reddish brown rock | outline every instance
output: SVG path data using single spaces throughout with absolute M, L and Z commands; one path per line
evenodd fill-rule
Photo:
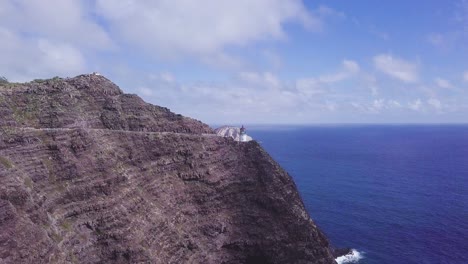
M 125 94 L 115 85 L 102 76 L 85 75 L 70 79 L 54 79 L 41 83 L 11 84 L 0 89 L 0 263 L 334 263 L 328 241 L 312 221 L 306 211 L 292 179 L 256 142 L 239 143 L 229 138 L 216 137 L 208 126 L 198 121 L 171 113 L 168 109 L 144 103 L 138 96 Z
M 198 121 L 172 113 L 169 109 L 145 103 L 142 99 L 135 95 L 123 94 L 121 89 L 104 77 L 99 75 L 90 74 L 66 79 L 56 78 L 39 82 L 33 82 L 22 84 L 9 84 L 0 86 L 0 126 L 47 128 L 66 128 L 79 127 L 118 130 L 143 131 L 167 131 L 189 133 L 213 133 L 212 128 Z

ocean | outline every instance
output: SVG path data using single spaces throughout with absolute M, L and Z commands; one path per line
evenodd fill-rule
M 281 164 L 294 179 L 308 211 L 316 223 L 336 247 L 349 247 L 355 249 L 355 254 L 348 263 L 373 264 L 392 264 L 431 263 L 468 264 L 468 125 L 325 125 L 321 126 L 247 126 L 247 132 L 265 148 L 275 160 Z M 339 263 L 347 262 L 340 258 Z

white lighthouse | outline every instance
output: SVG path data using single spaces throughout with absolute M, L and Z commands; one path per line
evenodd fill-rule
M 225 137 L 229 137 L 233 139 L 238 142 L 248 142 L 254 139 L 246 134 L 246 129 L 243 125 L 241 128 L 234 126 L 223 126 L 216 129 L 215 130 L 215 131 L 218 136 Z
M 246 132 L 246 128 L 242 125 L 242 127 L 240 129 L 240 134 L 239 141 L 242 142 L 247 142 L 248 140 Z

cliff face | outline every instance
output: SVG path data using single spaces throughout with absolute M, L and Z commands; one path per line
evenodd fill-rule
M 239 143 L 230 138 L 217 137 L 207 125 L 198 121 L 171 113 L 168 109 L 147 104 L 136 96 L 123 94 L 120 89 L 102 76 L 84 75 L 65 80 L 57 79 L 39 83 L 17 84 L 0 87 L 0 263 L 334 263 L 328 241 L 309 217 L 290 176 L 255 142 Z

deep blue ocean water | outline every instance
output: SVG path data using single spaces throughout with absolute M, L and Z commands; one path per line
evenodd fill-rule
M 398 125 L 372 126 L 344 125 L 340 126 L 289 127 L 283 126 L 248 126 L 248 134 L 252 136 L 288 171 L 295 181 L 308 210 L 314 220 L 336 247 L 353 247 L 365 257 L 357 263 L 367 264 L 420 263 L 437 263 L 468 264 L 468 126 L 448 125 L 443 126 L 429 125 Z

